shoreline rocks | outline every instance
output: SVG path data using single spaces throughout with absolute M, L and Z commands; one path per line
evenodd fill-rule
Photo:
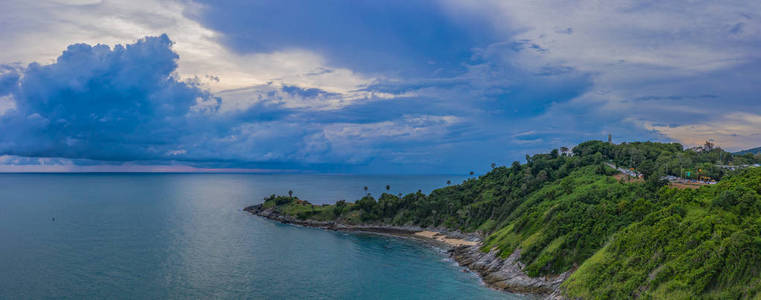
M 565 299 L 560 290 L 560 285 L 569 277 L 573 269 L 558 275 L 543 277 L 530 277 L 522 269 L 526 267 L 520 260 L 520 249 L 516 249 L 507 259 L 500 258 L 496 249 L 486 252 L 481 251 L 481 245 L 482 237 L 476 234 L 451 231 L 441 228 L 424 228 L 417 226 L 394 226 L 382 224 L 372 224 L 354 225 L 339 223 L 331 221 L 299 220 L 291 216 L 284 215 L 270 208 L 266 209 L 260 204 L 247 207 L 243 210 L 255 215 L 286 224 L 293 224 L 310 227 L 339 231 L 368 232 L 415 238 L 440 245 L 448 249 L 448 253 L 458 264 L 479 275 L 487 286 L 499 290 L 521 294 L 530 294 L 546 299 Z M 478 242 L 476 245 L 467 245 L 453 246 L 436 239 L 423 237 L 415 234 L 424 231 L 433 231 L 448 237 Z
M 450 255 L 461 265 L 480 275 L 486 285 L 499 290 L 503 290 L 515 293 L 530 294 L 540 296 L 545 299 L 564 299 L 560 290 L 560 286 L 568 277 L 573 272 L 571 270 L 555 276 L 539 277 L 530 277 L 523 270 L 526 266 L 519 261 L 520 257 L 520 249 L 516 249 L 508 258 L 504 259 L 499 256 L 497 250 L 493 248 L 489 253 L 481 251 L 479 244 L 475 246 L 463 246 L 457 247 L 451 250 Z

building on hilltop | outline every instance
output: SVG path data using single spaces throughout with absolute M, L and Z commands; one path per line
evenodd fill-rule
M 563 146 L 564 147 L 560 147 L 559 152 L 561 156 L 573 156 L 573 151 L 567 147 Z

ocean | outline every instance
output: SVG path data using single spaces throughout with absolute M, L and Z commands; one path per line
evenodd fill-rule
M 316 204 L 331 203 L 342 199 L 353 201 L 364 195 L 364 185 L 377 196 L 390 184 L 392 193 L 425 192 L 445 185 L 447 180 L 460 183 L 465 176 L 400 176 L 260 174 L 0 174 L 0 299 L 76 298 L 121 299 L 209 298 L 290 299 L 518 299 L 523 297 L 492 290 L 484 286 L 474 274 L 464 272 L 440 250 L 415 241 L 379 235 L 335 232 L 281 224 L 245 213 L 241 208 L 262 202 L 263 198 L 273 193 L 286 194 L 291 189 L 296 196 Z

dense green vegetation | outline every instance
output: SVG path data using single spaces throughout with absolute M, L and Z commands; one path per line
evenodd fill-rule
M 747 154 L 732 154 L 708 142 L 704 146 L 682 150 L 682 145 L 675 143 L 663 143 L 641 142 L 627 143 L 615 145 L 595 141 L 583 143 L 584 147 L 577 147 L 573 150 L 576 155 L 590 155 L 599 152 L 605 157 L 610 159 L 615 165 L 635 169 L 647 176 L 652 175 L 662 176 L 667 175 L 695 179 L 699 177 L 707 177 L 719 180 L 729 171 L 719 165 L 745 165 L 761 162 L 761 155 Z
M 654 201 L 659 208 L 647 215 L 642 221 L 633 224 L 617 232 L 602 249 L 585 261 L 566 283 L 569 294 L 586 298 L 625 298 L 636 295 L 652 296 L 656 298 L 693 298 L 696 294 L 706 298 L 724 299 L 757 298 L 761 289 L 761 189 L 761 168 L 747 169 L 723 181 L 714 187 L 691 190 L 661 189 Z
M 630 298 L 639 296 L 661 298 L 755 298 L 761 285 L 761 167 L 733 172 L 719 165 L 757 163 L 758 159 L 752 155 L 733 155 L 707 143 L 704 147 L 684 150 L 680 144 L 649 143 L 627 143 L 616 145 L 591 140 L 574 147 L 572 156 L 559 155 L 558 150 L 526 157 L 526 164 L 515 162 L 509 167 L 493 167 L 492 171 L 482 176 L 436 190 L 427 195 L 420 192 L 405 195 L 381 194 L 377 199 L 369 194 L 353 203 L 341 201 L 334 205 L 316 206 L 292 196 L 270 196 L 264 205 L 301 219 L 332 220 L 350 224 L 373 223 L 443 227 L 469 232 L 478 231 L 486 236 L 482 251 L 497 249 L 504 258 L 518 249 L 529 276 L 555 275 L 570 270 L 576 270 L 563 287 L 569 296 L 588 298 Z M 694 190 L 680 190 L 668 187 L 661 176 L 685 174 L 684 169 L 715 178 L 724 178 L 719 184 Z M 637 182 L 618 180 L 612 176 L 618 172 L 608 165 L 632 168 L 645 175 L 646 180 Z

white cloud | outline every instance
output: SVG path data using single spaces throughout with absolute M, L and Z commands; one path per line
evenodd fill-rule
M 398 119 L 369 123 L 351 123 L 345 122 L 325 124 L 319 123 L 297 123 L 286 121 L 278 121 L 247 123 L 237 126 L 230 135 L 214 140 L 215 147 L 203 147 L 203 149 L 212 149 L 225 148 L 225 153 L 214 153 L 214 157 L 223 158 L 227 155 L 232 154 L 231 158 L 241 158 L 256 161 L 266 160 L 281 161 L 297 161 L 307 163 L 360 163 L 380 155 L 399 156 L 404 154 L 388 152 L 382 148 L 392 145 L 406 144 L 411 145 L 419 144 L 424 145 L 428 141 L 440 139 L 448 135 L 451 127 L 464 121 L 457 117 L 448 115 L 405 115 Z
M 450 126 L 471 122 L 448 114 L 485 118 L 470 130 L 489 131 L 478 136 L 483 140 L 498 136 L 509 143 L 545 149 L 548 143 L 570 145 L 568 140 L 580 137 L 602 138 L 612 130 L 641 139 L 646 129 L 689 144 L 701 143 L 708 138 L 740 148 L 760 144 L 757 133 L 761 109 L 746 99 L 733 100 L 725 91 L 739 90 L 738 94 L 749 95 L 760 90 L 753 84 L 757 71 L 731 72 L 736 68 L 761 59 L 761 1 L 684 2 L 596 1 L 466 1 L 442 0 L 454 19 L 466 16 L 489 19 L 496 30 L 503 34 L 503 40 L 473 52 L 475 65 L 463 65 L 466 72 L 450 78 L 432 78 L 415 89 L 415 83 L 397 78 L 383 78 L 329 65 L 325 57 L 308 49 L 288 48 L 271 52 L 242 54 L 230 50 L 220 43 L 224 36 L 196 21 L 205 8 L 189 0 L 145 0 L 123 1 L 76 0 L 8 0 L 0 2 L 0 18 L 2 25 L 0 63 L 50 63 L 71 43 L 107 44 L 130 43 L 144 36 L 168 33 L 180 57 L 177 73 L 181 78 L 197 80 L 223 99 L 219 112 L 223 119 L 229 111 L 245 110 L 258 104 L 305 110 L 336 110 L 361 101 L 416 96 L 437 100 L 400 118 L 370 123 L 356 123 L 352 121 L 326 124 L 293 118 L 238 124 L 224 137 L 194 137 L 175 152 L 224 159 L 321 162 L 359 162 L 378 157 L 423 159 L 449 142 Z M 531 98 L 517 101 L 509 91 L 520 90 L 526 76 L 566 68 L 589 75 L 594 85 L 585 93 L 570 102 Z M 518 122 L 498 114 L 497 110 L 510 111 L 511 105 L 494 109 L 462 103 L 473 99 L 488 102 L 548 101 L 545 115 Z M 363 86 L 385 81 L 390 87 L 410 85 L 415 94 L 395 95 L 362 91 Z M 283 91 L 286 85 L 324 90 L 314 96 Z M 217 103 L 201 100 L 193 110 L 213 114 Z M 0 96 L 0 115 L 14 108 L 13 98 Z M 538 89 L 551 89 L 552 80 L 537 80 Z M 745 113 L 737 113 L 740 100 L 746 103 Z M 193 147 L 206 141 L 219 147 Z M 493 95 L 502 93 L 508 95 L 495 101 Z M 736 89 L 735 83 L 744 83 L 747 87 Z M 717 78 L 717 71 L 730 75 Z M 223 154 L 208 149 L 226 149 Z M 395 150 L 387 145 L 401 145 Z M 562 75 L 556 81 L 567 81 Z
M 341 139 L 352 142 L 375 141 L 379 138 L 392 138 L 398 141 L 419 139 L 423 137 L 430 138 L 444 134 L 447 126 L 452 125 L 460 121 L 458 117 L 454 116 L 433 116 L 429 115 L 413 116 L 408 115 L 398 120 L 362 124 L 348 123 L 336 123 L 328 125 L 324 130 L 326 138 L 333 141 Z
M 737 117 L 739 112 L 761 114 L 761 107 L 754 105 L 752 95 L 760 93 L 758 85 L 753 83 L 758 74 L 752 66 L 758 66 L 761 61 L 761 1 L 639 1 L 632 0 L 596 1 L 462 1 L 446 0 L 445 5 L 454 17 L 485 16 L 497 32 L 502 32 L 505 41 L 482 49 L 483 53 L 494 56 L 503 55 L 518 56 L 511 60 L 532 70 L 546 66 L 566 66 L 592 75 L 593 85 L 586 92 L 568 103 L 554 105 L 541 120 L 557 119 L 588 131 L 593 128 L 625 130 L 620 126 L 636 126 L 641 130 L 655 130 L 669 137 L 689 144 L 702 143 L 709 136 L 732 147 L 756 146 L 761 142 L 755 134 L 761 132 L 761 127 L 745 126 L 756 123 Z M 524 47 L 522 51 L 515 52 L 511 47 Z M 671 124 L 667 126 L 656 126 L 651 124 Z M 590 119 L 597 124 L 589 125 Z M 695 119 L 704 120 L 696 124 Z
M 407 94 L 397 95 L 393 95 L 386 93 L 351 90 L 341 92 L 333 90 L 333 92 L 317 87 L 321 92 L 314 95 L 300 95 L 297 93 L 290 93 L 284 90 L 284 87 L 292 87 L 283 83 L 272 83 L 257 85 L 244 88 L 227 90 L 218 92 L 215 94 L 224 99 L 221 108 L 221 112 L 226 112 L 238 110 L 244 110 L 256 104 L 274 105 L 278 105 L 284 108 L 291 108 L 315 110 L 335 110 L 360 101 L 374 101 L 391 99 L 397 97 L 407 96 Z M 305 85 L 297 86 L 299 89 Z
M 688 146 L 701 145 L 708 140 L 713 140 L 715 144 L 730 150 L 739 150 L 758 147 L 761 143 L 761 115 L 748 113 L 734 113 L 723 117 L 718 120 L 707 122 L 700 122 L 676 126 L 655 125 L 649 122 L 644 122 L 644 127 L 655 130 L 672 138 Z
M 597 1 L 447 1 L 448 6 L 454 10 L 487 15 L 497 30 L 501 31 L 512 40 L 526 41 L 546 50 L 542 54 L 543 59 L 551 59 L 578 68 L 583 71 L 598 71 L 619 65 L 646 66 L 670 72 L 672 68 L 684 74 L 709 71 L 743 63 L 750 58 L 759 58 L 754 41 L 761 39 L 761 3 L 752 1 L 669 1 L 647 2 L 627 0 L 601 2 Z
M 0 53 L 0 63 L 19 63 L 24 65 L 32 62 L 51 63 L 69 45 L 74 43 L 105 44 L 111 45 L 129 43 L 145 36 L 167 33 L 176 44 L 172 47 L 180 56 L 177 72 L 181 78 L 197 80 L 213 92 L 271 84 L 292 85 L 308 88 L 318 88 L 331 92 L 344 94 L 341 100 L 346 102 L 380 96 L 354 91 L 378 79 L 360 74 L 345 68 L 332 68 L 322 56 L 304 49 L 283 49 L 269 53 L 238 54 L 229 50 L 220 43 L 221 34 L 205 27 L 189 16 L 200 14 L 204 7 L 191 1 L 166 0 L 114 1 L 35 1 L 11 0 L 0 3 L 0 19 L 11 25 L 3 29 L 0 44 L 5 45 Z M 335 107 L 337 103 L 330 103 L 321 107 Z M 291 106 L 304 106 L 302 103 Z
M 5 96 L 0 96 L 0 116 L 11 110 L 15 109 L 16 105 L 11 95 L 7 95 Z
M 327 155 L 337 162 L 361 163 L 369 159 L 385 155 L 396 161 L 403 160 L 405 156 L 415 155 L 415 151 L 400 153 L 382 149 L 395 144 L 405 144 L 412 145 L 432 140 L 439 140 L 449 134 L 449 127 L 462 122 L 459 117 L 448 115 L 441 116 L 431 115 L 404 115 L 400 119 L 370 123 L 335 123 L 326 125 L 318 132 L 305 138 L 303 151 L 299 152 L 307 162 L 314 156 Z M 420 163 L 419 157 L 415 162 Z

